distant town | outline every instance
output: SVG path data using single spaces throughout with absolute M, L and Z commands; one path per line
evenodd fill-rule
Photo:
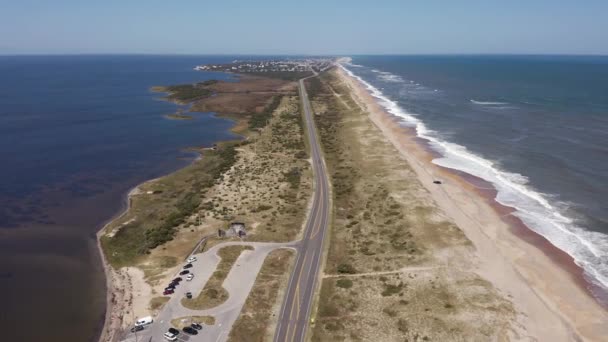
M 193 69 L 201 71 L 219 71 L 224 72 L 247 73 L 281 72 L 304 72 L 313 71 L 318 72 L 328 68 L 333 64 L 333 59 L 327 58 L 310 58 L 306 59 L 289 59 L 253 61 L 241 60 L 235 60 L 231 63 L 225 64 L 210 64 L 197 66 Z

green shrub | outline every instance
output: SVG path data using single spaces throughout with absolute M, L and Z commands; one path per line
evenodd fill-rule
M 349 279 L 340 279 L 336 281 L 336 286 L 347 289 L 352 287 L 353 285 L 353 281 Z
M 339 265 L 338 265 L 337 269 L 338 273 L 347 274 L 355 274 L 356 272 L 356 270 L 351 264 L 343 263 Z

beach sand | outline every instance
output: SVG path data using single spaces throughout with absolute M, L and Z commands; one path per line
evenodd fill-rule
M 483 278 L 489 281 L 507 298 L 512 302 L 517 313 L 516 321 L 519 340 L 558 341 L 581 340 L 586 341 L 604 341 L 608 333 L 608 312 L 590 294 L 580 269 L 567 254 L 554 247 L 543 238 L 525 227 L 519 220 L 509 214 L 511 210 L 493 201 L 494 192 L 478 180 L 466 175 L 440 167 L 431 162 L 435 156 L 415 134 L 411 128 L 405 127 L 396 118 L 385 111 L 359 81 L 349 76 L 344 70 L 337 68 L 337 74 L 351 90 L 354 100 L 368 112 L 371 120 L 383 133 L 415 171 L 421 183 L 429 192 L 433 199 L 443 212 L 457 224 L 474 245 L 476 257 L 471 262 L 471 268 Z M 433 180 L 442 180 L 442 185 L 434 184 Z

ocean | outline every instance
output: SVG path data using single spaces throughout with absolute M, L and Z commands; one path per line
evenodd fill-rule
M 137 184 L 173 171 L 190 163 L 197 156 L 184 150 L 192 146 L 208 146 L 217 141 L 235 138 L 229 130 L 233 123 L 229 120 L 214 117 L 212 113 L 197 113 L 194 120 L 167 120 L 164 115 L 175 112 L 178 106 L 161 100 L 162 94 L 149 92 L 151 86 L 231 78 L 227 74 L 195 72 L 193 68 L 196 64 L 228 62 L 235 59 L 227 56 L 0 56 L 0 303 L 0 322 L 1 340 L 38 341 L 94 341 L 99 334 L 105 311 L 105 282 L 96 245 L 95 233 L 110 219 L 125 207 L 125 194 Z
M 357 56 L 343 66 L 362 81 L 381 104 L 407 126 L 414 127 L 418 136 L 427 140 L 431 148 L 442 156 L 432 161 L 438 165 L 470 174 L 491 183 L 497 190 L 496 201 L 515 210 L 514 214 L 531 229 L 571 256 L 582 269 L 592 291 L 608 292 L 608 57 L 586 56 Z

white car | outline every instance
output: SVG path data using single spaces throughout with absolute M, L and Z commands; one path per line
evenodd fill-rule
M 175 341 L 177 340 L 177 336 L 168 332 L 167 332 L 163 335 L 166 340 L 171 341 Z
M 194 276 L 191 272 L 190 275 L 189 273 L 186 277 L 186 280 L 189 281 L 193 280 Z
M 187 259 L 188 264 L 189 263 L 191 263 L 197 261 L 197 258 L 194 256 L 193 256 Z
M 153 318 L 151 316 L 147 316 L 147 317 L 140 318 L 136 320 L 135 325 L 136 326 L 143 326 L 151 324 L 153 322 Z
M 179 334 L 179 332 L 178 330 L 174 328 L 170 328 L 169 331 L 165 332 L 164 335 L 163 335 L 166 340 L 171 341 L 176 341 Z

